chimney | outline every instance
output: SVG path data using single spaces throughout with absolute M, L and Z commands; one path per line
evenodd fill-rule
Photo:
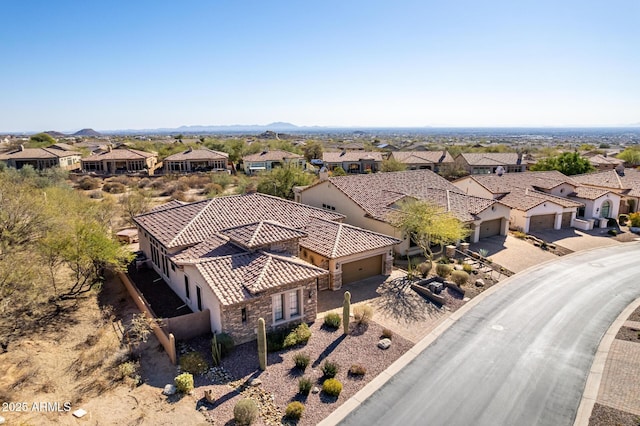
M 23 144 L 21 144 L 20 147 L 20 151 L 24 151 L 24 149 L 25 149 Z
M 108 152 L 112 152 L 112 146 L 110 144 L 106 147 L 108 148 Z

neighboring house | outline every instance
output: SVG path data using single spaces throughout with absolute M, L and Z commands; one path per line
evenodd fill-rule
M 640 211 L 640 171 L 634 169 L 628 168 L 626 169 L 614 170 L 571 176 L 572 180 L 582 185 L 586 186 L 610 191 L 616 194 L 620 197 L 620 201 L 617 212 L 614 208 L 610 217 L 618 217 L 613 215 L 613 211 L 619 214 L 626 213 L 624 214 Z
M 389 157 L 390 158 L 405 164 L 408 170 L 416 170 L 427 169 L 438 172 L 443 166 L 452 166 L 454 161 L 450 154 L 446 151 L 402 151 L 392 152 Z
M 527 160 L 523 160 L 522 154 L 516 153 L 462 153 L 455 157 L 455 162 L 458 167 L 462 168 L 472 175 L 479 174 L 493 174 L 500 166 L 506 173 L 523 172 L 526 170 Z
M 173 202 L 136 217 L 141 250 L 147 255 L 153 268 L 164 278 L 175 293 L 194 311 L 209 309 L 212 331 L 230 333 L 238 344 L 255 338 L 255 328 L 258 317 L 263 317 L 271 330 L 297 322 L 315 320 L 317 308 L 317 291 L 329 288 L 338 290 L 345 279 L 391 273 L 391 248 L 398 240 L 334 222 L 344 219 L 342 215 L 262 194 L 255 194 L 221 197 L 188 204 Z
M 395 251 L 400 255 L 417 253 L 421 250 L 401 230 L 393 225 L 392 215 L 398 211 L 398 202 L 407 199 L 413 199 L 429 201 L 452 213 L 473 230 L 469 241 L 476 242 L 482 238 L 494 235 L 507 235 L 509 223 L 509 208 L 502 203 L 493 199 L 467 195 L 448 181 L 429 170 L 418 170 L 351 176 L 334 177 L 320 181 L 296 193 L 296 201 L 346 215 L 345 221 L 349 224 L 398 238 L 403 241 L 395 246 Z
M 379 150 L 390 152 L 394 151 L 398 151 L 399 149 L 398 147 L 392 144 L 386 143 L 382 143 L 378 145 L 377 144 L 376 149 L 381 149 Z
M 342 150 L 353 151 L 364 151 L 366 146 L 362 143 L 358 142 L 349 142 L 338 146 L 338 148 Z
M 0 162 L 5 162 L 8 166 L 20 169 L 26 165 L 30 165 L 37 170 L 42 170 L 53 167 L 59 167 L 66 170 L 76 170 L 80 168 L 81 154 L 82 153 L 66 149 L 70 145 L 62 144 L 55 144 L 45 148 L 26 148 L 22 145 L 16 150 L 0 154 Z
M 248 155 L 242 158 L 245 174 L 250 175 L 263 171 L 268 171 L 277 167 L 281 167 L 286 164 L 290 164 L 300 168 L 305 168 L 306 161 L 302 155 L 297 154 L 281 150 L 274 150 L 272 151 L 263 151 L 260 153 Z
M 586 157 L 594 168 L 598 171 L 602 171 L 613 170 L 617 167 L 624 167 L 624 160 L 609 156 L 600 154 L 595 155 L 587 156 Z
M 163 162 L 163 169 L 165 173 L 177 172 L 178 173 L 185 173 L 211 171 L 227 171 L 228 159 L 229 157 L 227 153 L 215 151 L 205 148 L 193 150 L 191 147 L 185 151 L 171 155 L 165 158 Z
M 528 233 L 542 230 L 575 227 L 588 230 L 593 228 L 594 224 L 600 226 L 601 219 L 616 216 L 620 197 L 611 191 L 585 188 L 570 178 L 557 171 L 544 171 L 506 174 L 476 175 L 464 177 L 453 183 L 466 193 L 477 196 L 494 198 L 511 207 L 510 223 L 512 228 Z
M 108 150 L 103 152 L 86 157 L 81 160 L 82 168 L 83 172 L 93 172 L 99 174 L 111 174 L 147 172 L 152 175 L 157 163 L 157 154 L 121 147 L 113 150 L 109 145 Z
M 347 151 L 343 151 L 339 152 L 323 152 L 323 160 L 326 166 L 330 171 L 340 167 L 350 174 L 370 173 L 374 173 L 380 170 L 383 159 L 382 152 Z

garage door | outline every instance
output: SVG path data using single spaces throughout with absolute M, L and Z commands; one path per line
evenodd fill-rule
M 480 224 L 480 231 L 479 238 L 483 238 L 498 235 L 500 235 L 501 225 L 501 219 L 494 219 L 496 220 L 485 221 Z
M 531 232 L 552 229 L 554 228 L 555 214 L 550 214 L 546 215 L 531 216 L 530 221 L 529 231 Z
M 348 263 L 342 264 L 342 284 L 346 284 L 373 276 L 378 275 L 382 273 L 382 255 L 377 255 L 372 257 Z
M 569 228 L 571 225 L 571 221 L 572 213 L 570 212 L 566 212 L 568 213 L 563 213 L 562 218 L 562 222 L 561 227 L 564 228 Z

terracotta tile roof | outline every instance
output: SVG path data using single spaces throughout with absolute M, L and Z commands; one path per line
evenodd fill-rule
M 476 175 L 472 175 L 468 177 L 474 180 L 481 185 L 494 194 L 500 194 L 507 193 L 516 188 L 528 188 L 533 189 L 537 188 L 546 189 L 552 189 L 564 183 L 574 186 L 579 185 L 571 179 L 558 171 L 543 171 L 539 172 L 505 173 L 501 176 L 496 174 Z
M 623 164 L 625 160 L 623 160 L 613 157 L 606 156 L 606 157 L 601 154 L 597 154 L 588 158 L 590 163 L 594 165 L 616 165 Z
M 0 155 L 0 160 L 19 159 L 45 159 L 62 158 L 72 156 L 80 156 L 81 152 L 71 151 L 66 151 L 61 149 L 49 148 L 24 148 L 5 153 Z
M 280 150 L 274 150 L 272 151 L 264 151 L 260 153 L 248 155 L 242 158 L 243 162 L 249 162 L 272 161 L 279 161 L 285 159 L 300 159 L 304 157 L 301 155 L 286 151 Z
M 137 150 L 128 148 L 117 148 L 110 151 L 92 155 L 82 159 L 82 161 L 90 161 L 113 160 L 136 160 L 143 159 L 151 157 L 156 157 L 156 154 Z
M 228 155 L 227 153 L 215 151 L 209 149 L 204 148 L 200 149 L 189 149 L 185 151 L 171 155 L 165 158 L 165 161 L 175 161 L 198 160 L 205 160 L 228 159 Z
M 333 177 L 328 180 L 364 210 L 369 216 L 382 221 L 389 221 L 388 215 L 397 209 L 396 203 L 406 197 L 412 197 L 417 199 L 431 201 L 446 210 L 453 212 L 458 219 L 464 222 L 474 220 L 473 216 L 496 202 L 495 200 L 481 198 L 466 195 L 458 188 L 440 176 L 429 170 L 415 170 L 409 171 L 371 174 L 337 177 Z
M 454 161 L 450 154 L 446 151 L 395 151 L 397 152 L 392 152 L 390 157 L 400 162 L 408 164 L 431 163 L 435 164 L 446 163 L 451 163 Z
M 155 207 L 149 210 L 147 213 L 150 213 L 157 212 L 170 209 L 176 207 L 180 207 L 186 204 L 186 203 L 176 200 L 172 200 L 166 203 Z
M 352 226 L 347 224 L 324 220 L 324 219 L 313 218 L 304 229 L 309 236 L 300 240 L 300 246 L 326 257 L 333 259 L 369 251 L 398 244 L 401 240 L 382 234 Z
M 355 162 L 366 160 L 380 162 L 383 160 L 381 152 L 348 151 L 343 151 L 339 152 L 323 152 L 323 161 L 327 163 Z
M 175 263 L 182 264 L 193 264 L 213 258 L 238 254 L 242 253 L 246 253 L 246 250 L 234 244 L 227 238 L 221 235 L 216 234 L 207 238 L 203 242 L 174 254 L 171 258 Z
M 195 264 L 195 266 L 205 279 L 217 297 L 223 305 L 231 305 L 243 302 L 259 296 L 261 292 L 297 282 L 313 279 L 328 274 L 328 272 L 292 256 L 278 255 L 262 251 L 253 252 L 215 258 Z
M 235 243 L 239 244 L 244 247 L 251 249 L 278 242 L 301 238 L 306 236 L 306 233 L 284 225 L 271 221 L 261 221 L 242 225 L 222 230 L 219 232 Z
M 605 189 L 597 188 L 582 186 L 578 186 L 575 191 L 574 194 L 570 194 L 570 197 L 574 197 L 582 199 L 592 200 L 596 200 L 598 198 L 612 191 Z
M 546 202 L 550 202 L 558 205 L 564 208 L 579 207 L 584 205 L 581 203 L 572 201 L 568 199 L 554 196 L 550 194 L 525 188 L 516 188 L 500 199 L 502 203 L 514 209 L 526 211 Z
M 614 170 L 571 176 L 574 180 L 584 185 L 610 189 L 622 194 L 635 197 L 640 197 L 640 171 L 635 169 L 627 168 L 621 176 Z
M 135 218 L 136 223 L 147 231 L 167 248 L 189 246 L 203 241 L 208 237 L 221 230 L 244 224 L 253 223 L 265 220 L 272 220 L 292 228 L 299 229 L 306 225 L 311 217 L 319 217 L 331 220 L 340 220 L 345 219 L 343 215 L 312 207 L 264 194 L 256 193 L 242 195 L 219 197 L 140 215 Z
M 460 155 L 464 158 L 469 165 L 487 166 L 510 165 L 520 164 L 517 153 L 461 153 Z

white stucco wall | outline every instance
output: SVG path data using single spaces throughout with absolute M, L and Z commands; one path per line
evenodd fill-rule
M 494 194 L 478 183 L 470 177 L 466 177 L 452 183 L 466 194 L 485 198 L 494 198 Z
M 570 184 L 566 183 L 563 183 L 558 186 L 552 189 L 547 191 L 543 191 L 551 194 L 554 195 L 565 198 L 569 194 L 573 192 L 574 192 L 576 187 Z
M 201 291 L 202 305 L 202 310 L 209 309 L 210 313 L 211 328 L 212 332 L 222 332 L 221 323 L 221 311 L 220 302 L 195 266 L 191 265 L 184 265 L 184 271 L 179 273 L 182 279 L 179 286 L 171 285 L 175 292 L 180 296 L 194 312 L 198 312 L 197 303 L 197 297 L 196 286 L 200 287 Z M 190 295 L 190 299 L 186 299 L 184 284 L 184 277 L 185 273 L 189 277 Z M 175 287 L 181 287 L 180 291 Z

